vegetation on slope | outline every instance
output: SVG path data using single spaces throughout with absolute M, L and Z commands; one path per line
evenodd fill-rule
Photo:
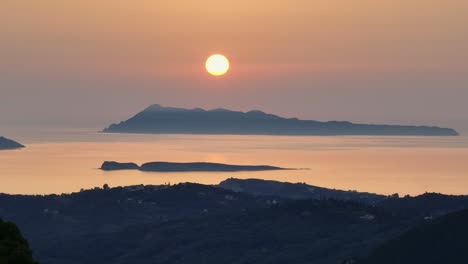
M 435 219 L 431 223 L 417 227 L 400 236 L 397 238 L 384 243 L 375 249 L 367 259 L 361 262 L 363 264 L 409 264 L 422 263 L 426 264 L 453 263 L 468 263 L 468 245 L 467 241 L 468 235 L 468 210 L 463 210 Z
M 16 225 L 10 222 L 6 222 L 0 219 L 0 263 L 5 264 L 37 264 L 32 257 L 32 252 L 27 241 L 23 238 L 19 230 Z

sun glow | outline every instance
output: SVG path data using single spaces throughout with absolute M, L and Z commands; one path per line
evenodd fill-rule
M 220 54 L 214 54 L 209 57 L 206 61 L 205 66 L 208 73 L 215 76 L 219 76 L 223 75 L 229 70 L 230 64 L 227 58 L 224 56 Z

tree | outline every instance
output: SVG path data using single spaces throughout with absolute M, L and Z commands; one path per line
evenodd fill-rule
M 0 219 L 0 263 L 15 264 L 39 264 L 32 258 L 32 252 L 27 241 L 24 239 L 16 225 L 10 222 L 6 222 Z

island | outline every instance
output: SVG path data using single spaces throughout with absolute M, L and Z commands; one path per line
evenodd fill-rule
M 17 142 L 7 138 L 0 136 L 0 150 L 8 150 L 24 148 L 25 146 Z
M 172 162 L 151 162 L 143 164 L 140 166 L 134 163 L 121 163 L 113 161 L 106 161 L 102 164 L 101 169 L 106 171 L 121 170 L 137 170 L 149 172 L 227 172 L 250 171 L 284 170 L 287 168 L 282 168 L 273 166 L 263 165 L 233 165 L 217 163 L 201 162 L 182 163 Z
M 369 135 L 392 136 L 455 136 L 459 135 L 454 129 L 431 126 L 412 126 L 365 124 L 357 124 L 345 121 L 331 121 L 325 122 L 310 120 L 302 120 L 295 118 L 286 118 L 256 110 L 247 112 L 234 111 L 223 109 L 204 110 L 200 108 L 190 109 L 167 107 L 156 104 L 150 106 L 129 119 L 120 123 L 111 125 L 102 131 L 106 133 L 131 133 L 154 134 L 223 134 L 246 135 L 322 135 L 326 136 L 341 135 Z
M 101 166 L 101 170 L 109 171 L 118 170 L 137 170 L 141 168 L 137 165 L 137 164 L 129 162 L 130 163 L 123 163 L 112 161 L 105 161 Z

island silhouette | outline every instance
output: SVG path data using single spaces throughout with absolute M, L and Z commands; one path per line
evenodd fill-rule
M 0 150 L 8 150 L 15 149 L 24 148 L 25 146 L 13 140 L 6 138 L 2 136 L 0 136 Z
M 137 170 L 151 172 L 193 172 L 197 171 L 210 172 L 227 172 L 250 171 L 282 170 L 286 170 L 283 168 L 265 165 L 234 165 L 217 163 L 203 162 L 178 163 L 176 162 L 153 162 L 145 163 L 140 166 L 134 163 L 123 163 L 112 161 L 106 161 L 102 164 L 101 169 L 106 171 L 121 170 Z
M 111 125 L 102 131 L 108 133 L 132 133 L 155 134 L 224 134 L 247 135 L 369 135 L 421 136 L 455 136 L 459 135 L 454 129 L 431 126 L 412 126 L 392 125 L 358 124 L 345 121 L 331 121 L 325 122 L 310 120 L 302 120 L 295 118 L 286 118 L 256 110 L 244 112 L 221 109 L 205 110 L 200 108 L 190 109 L 167 107 L 156 104 L 148 107 L 126 121 Z

